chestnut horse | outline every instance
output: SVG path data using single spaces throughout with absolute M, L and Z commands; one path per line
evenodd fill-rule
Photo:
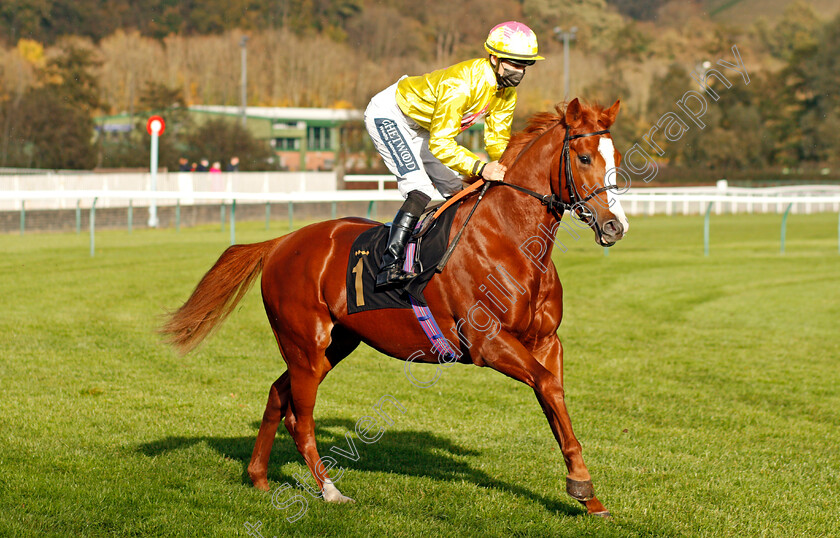
M 573 226 L 593 228 L 598 245 L 610 245 L 623 237 L 628 223 L 613 192 L 619 156 L 608 133 L 620 108 L 618 100 L 611 108 L 582 104 L 576 99 L 555 113 L 534 115 L 525 131 L 515 134 L 501 160 L 508 168 L 504 183 L 494 183 L 476 209 L 444 271 L 430 281 L 423 294 L 444 335 L 452 335 L 460 362 L 490 367 L 531 387 L 560 446 L 568 471 L 565 489 L 592 514 L 610 514 L 597 498 L 564 402 L 563 349 L 557 334 L 562 315 L 562 287 L 551 259 L 551 239 L 536 240 L 556 232 L 565 208 L 579 215 Z M 230 246 L 206 274 L 185 304 L 174 312 L 161 330 L 178 351 L 188 353 L 228 316 L 262 270 L 261 287 L 265 310 L 288 369 L 272 384 L 248 471 L 254 486 L 268 492 L 267 465 L 277 428 L 282 418 L 327 502 L 352 501 L 339 492 L 320 459 L 314 433 L 313 411 L 319 385 L 331 370 L 362 342 L 383 353 L 402 360 L 440 362 L 433 354 L 416 360 L 418 350 L 429 349 L 429 342 L 411 309 L 371 310 L 348 315 L 345 275 L 352 243 L 360 233 L 379 223 L 357 217 L 315 223 L 285 236 L 260 243 Z M 455 235 L 474 205 L 467 200 L 458 210 L 450 234 Z M 495 287 L 495 293 L 482 283 L 486 277 Z

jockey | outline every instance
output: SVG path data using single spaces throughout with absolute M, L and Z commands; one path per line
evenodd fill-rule
M 496 181 L 503 181 L 507 167 L 497 163 L 508 143 L 516 100 L 516 87 L 524 76 L 525 68 L 544 58 L 538 55 L 537 39 L 533 31 L 522 23 L 510 21 L 494 26 L 483 45 L 490 57 L 470 60 L 420 76 L 403 76 L 394 84 L 373 97 L 365 112 L 366 128 L 390 172 L 396 176 L 399 190 L 406 200 L 394 218 L 376 282 L 377 289 L 386 288 L 403 283 L 415 277 L 415 273 L 403 271 L 404 248 L 435 189 L 448 198 L 462 189 L 460 175 Z M 491 162 L 484 162 L 476 155 L 456 142 L 454 138 L 481 118 L 485 118 L 484 141 Z

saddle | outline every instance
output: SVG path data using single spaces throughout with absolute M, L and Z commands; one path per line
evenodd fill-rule
M 450 229 L 461 200 L 457 200 L 450 204 L 439 213 L 440 207 L 432 207 L 427 210 L 406 247 L 406 269 L 414 272 L 418 275 L 402 287 L 381 291 L 375 291 L 375 283 L 382 256 L 387 244 L 389 232 L 388 225 L 379 225 L 364 231 L 354 240 L 349 257 L 346 276 L 347 306 L 349 314 L 370 310 L 389 308 L 412 308 L 412 298 L 415 305 L 428 306 L 422 292 L 437 271 L 437 266 L 447 249 Z

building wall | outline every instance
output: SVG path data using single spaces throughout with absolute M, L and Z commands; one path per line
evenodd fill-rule
M 305 170 L 310 171 L 327 171 L 334 170 L 336 165 L 336 153 L 329 151 L 308 151 L 305 155 L 306 163 Z M 282 168 L 289 171 L 301 171 L 301 151 L 276 151 Z

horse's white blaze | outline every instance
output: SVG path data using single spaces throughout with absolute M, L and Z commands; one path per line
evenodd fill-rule
M 616 180 L 617 174 L 614 156 L 615 151 L 612 139 L 604 137 L 599 138 L 598 150 L 604 159 L 605 163 L 605 179 L 604 177 L 605 186 L 612 185 L 617 185 Z M 620 203 L 619 196 L 612 190 L 607 191 L 608 202 L 610 206 L 610 210 L 623 225 L 625 233 L 629 228 L 629 224 L 625 213 Z

